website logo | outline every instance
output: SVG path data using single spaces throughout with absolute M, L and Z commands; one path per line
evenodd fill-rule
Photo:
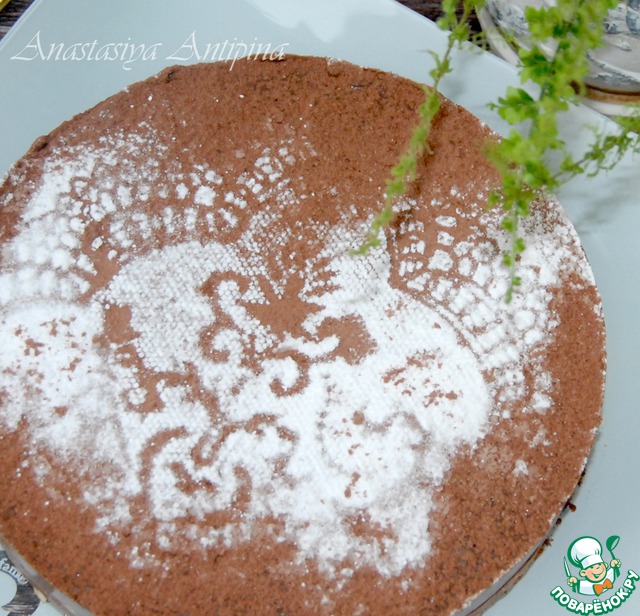
M 621 560 L 613 553 L 620 541 L 620 536 L 612 535 L 605 540 L 606 552 L 598 539 L 591 536 L 582 536 L 573 541 L 569 546 L 563 561 L 564 571 L 569 592 L 559 585 L 552 590 L 550 596 L 570 613 L 597 615 L 610 613 L 622 606 L 628 601 L 635 590 L 640 578 L 636 572 L 630 569 L 623 575 Z

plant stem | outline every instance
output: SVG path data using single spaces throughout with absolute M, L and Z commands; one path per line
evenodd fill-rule
M 430 72 L 432 86 L 423 86 L 425 99 L 419 107 L 419 120 L 414 128 L 407 146 L 398 163 L 391 171 L 386 183 L 385 198 L 382 208 L 371 223 L 363 243 L 351 253 L 355 255 L 361 255 L 381 244 L 381 232 L 393 222 L 394 216 L 393 207 L 395 200 L 406 193 L 407 182 L 415 179 L 418 160 L 428 148 L 428 143 L 433 121 L 440 108 L 440 98 L 439 89 L 442 79 L 452 71 L 451 58 L 454 47 L 468 40 L 470 35 L 468 23 L 472 12 L 483 4 L 485 0 L 464 0 L 460 18 L 456 14 L 456 1 L 444 0 L 443 4 L 444 16 L 437 21 L 440 27 L 450 29 L 445 52 L 441 57 L 434 52 L 429 52 L 435 60 L 435 66 Z
M 521 81 L 530 81 L 539 86 L 539 93 L 535 98 L 522 88 L 509 87 L 505 95 L 492 106 L 509 124 L 522 126 L 528 122 L 528 129 L 519 131 L 515 130 L 489 150 L 489 155 L 502 177 L 502 185 L 491 195 L 490 204 L 501 206 L 505 212 L 503 226 L 510 235 L 510 247 L 503 255 L 503 261 L 509 270 L 509 284 L 505 300 L 511 301 L 514 291 L 521 284 L 517 272 L 519 257 L 526 248 L 518 230 L 521 219 L 529 215 L 531 205 L 536 198 L 546 192 L 555 190 L 566 178 L 583 172 L 587 163 L 596 165 L 596 172 L 606 163 L 605 140 L 598 141 L 579 163 L 574 161 L 559 133 L 558 122 L 559 115 L 568 110 L 585 90 L 584 81 L 589 72 L 587 56 L 589 51 L 602 44 L 605 18 L 609 9 L 616 5 L 616 0 L 558 0 L 555 5 L 538 9 L 529 6 L 525 13 L 531 34 L 527 47 L 522 46 L 519 50 Z M 561 151 L 564 157 L 560 173 L 554 172 L 546 162 L 549 151 Z M 541 47 L 551 39 L 555 41 L 558 47 L 550 58 Z M 613 138 L 606 145 L 608 151 L 615 151 L 622 142 Z

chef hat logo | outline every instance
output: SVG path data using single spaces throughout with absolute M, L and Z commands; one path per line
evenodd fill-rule
M 582 569 L 586 569 L 593 565 L 603 563 L 602 552 L 602 545 L 598 540 L 592 537 L 586 536 L 574 541 L 569 547 L 567 556 L 573 565 Z

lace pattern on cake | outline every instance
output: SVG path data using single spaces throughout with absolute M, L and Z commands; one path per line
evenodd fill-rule
M 546 288 L 559 284 L 564 268 L 575 268 L 576 236 L 559 216 L 542 228 L 535 216 L 526 231 L 528 247 L 520 266 L 524 289 L 511 306 L 504 305 L 505 273 L 499 264 L 502 236 L 495 216 L 481 209 L 487 194 L 475 188 L 478 207 L 462 211 L 456 191 L 423 204 L 406 199 L 399 207 L 406 215 L 389 238 L 389 245 L 359 259 L 348 255 L 367 229 L 352 203 L 343 203 L 341 225 L 312 221 L 311 229 L 285 223 L 284 211 L 302 199 L 322 199 L 291 184 L 299 156 L 314 156 L 310 145 L 286 143 L 241 154 L 249 170 L 231 179 L 203 164 L 160 176 L 154 163 L 161 145 L 147 126 L 140 135 L 108 138 L 95 151 L 76 152 L 75 161 L 52 157 L 30 201 L 17 236 L 5 245 L 0 289 L 1 323 L 0 394 L 5 410 L 1 420 L 12 429 L 26 420 L 33 449 L 46 448 L 87 478 L 84 499 L 96 512 L 97 532 L 107 533 L 116 547 L 123 528 L 142 539 L 129 556 L 136 567 L 156 562 L 144 541 L 150 528 L 133 528 L 132 502 L 144 503 L 161 549 L 191 544 L 194 549 L 208 549 L 250 540 L 258 523 L 270 519 L 275 541 L 294 541 L 300 562 L 312 559 L 329 575 L 350 561 L 373 566 L 383 575 L 398 575 L 406 566 L 419 566 L 430 552 L 429 517 L 433 505 L 428 494 L 439 487 L 454 456 L 470 451 L 498 417 L 505 417 L 524 401 L 526 412 L 543 413 L 550 403 L 551 379 L 542 367 L 542 357 L 555 325 Z M 128 163 L 127 152 L 147 148 L 149 163 L 141 168 Z M 420 209 L 436 219 L 436 236 L 427 240 Z M 467 240 L 453 242 L 452 229 L 465 219 L 469 231 Z M 43 481 L 53 471 L 43 464 L 35 469 Z M 362 523 L 373 533 L 357 532 Z

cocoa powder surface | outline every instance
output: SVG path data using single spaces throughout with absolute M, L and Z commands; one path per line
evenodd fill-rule
M 44 444 L 30 442 L 28 413 L 17 429 L 1 429 L 4 472 L 2 478 L 1 533 L 47 580 L 96 614 L 447 614 L 456 611 L 543 540 L 579 480 L 599 423 L 604 365 L 604 331 L 596 289 L 571 272 L 549 287 L 549 311 L 557 322 L 553 336 L 536 349 L 554 382 L 549 409 L 533 413 L 530 404 L 536 377 L 525 370 L 526 394 L 491 416 L 489 431 L 473 446 L 461 446 L 433 497 L 436 505 L 427 530 L 433 539 L 431 554 L 418 566 L 410 565 L 397 576 L 384 575 L 352 556 L 340 565 L 351 574 L 332 577 L 311 559 L 300 562 L 294 542 L 282 540 L 285 519 L 265 516 L 253 525 L 251 540 L 208 546 L 181 541 L 165 546 L 157 544 L 158 523 L 145 490 L 129 504 L 132 520 L 98 533 L 100 514 L 83 497 L 85 486 L 121 472 L 116 463 L 78 468 L 61 462 Z M 36 193 L 47 161 L 70 158 L 110 133 L 155 135 L 141 140 L 137 150 L 93 168 L 90 179 L 117 178 L 123 178 L 132 194 L 141 194 L 131 169 L 152 159 L 156 168 L 138 180 L 145 190 L 141 205 L 147 217 L 164 215 L 163 179 L 182 170 L 205 167 L 216 172 L 222 188 L 232 188 L 243 173 L 249 177 L 268 144 L 275 148 L 287 142 L 296 162 L 286 180 L 296 187 L 297 200 L 265 202 L 249 190 L 243 197 L 247 205 L 234 209 L 234 225 L 211 224 L 212 208 L 185 200 L 184 209 L 193 208 L 192 222 L 148 229 L 125 216 L 131 246 L 120 260 L 110 254 L 113 216 L 86 219 L 80 252 L 90 258 L 93 268 L 76 272 L 87 284 L 80 302 L 96 296 L 133 260 L 184 242 L 236 244 L 251 230 L 256 210 L 279 208 L 279 218 L 260 234 L 260 255 L 281 287 L 258 281 L 265 303 L 244 302 L 243 308 L 278 338 L 304 335 L 303 321 L 319 307 L 300 295 L 307 274 L 325 291 L 334 284 L 328 262 L 304 269 L 325 247 L 332 228 L 345 223 L 361 231 L 380 205 L 386 176 L 408 140 L 423 90 L 407 80 L 340 62 L 290 56 L 282 62 L 172 68 L 111 98 L 40 140 L 13 170 L 0 193 L 3 204 L 0 238 L 7 243 L 25 223 L 20 218 L 20 205 Z M 409 193 L 410 201 L 397 217 L 385 240 L 391 263 L 390 283 L 420 303 L 426 292 L 399 273 L 418 233 L 432 257 L 443 240 L 435 219 L 443 215 L 441 200 L 448 197 L 446 215 L 455 218 L 453 246 L 470 241 L 487 226 L 482 198 L 498 178 L 481 153 L 490 131 L 461 109 L 444 99 L 430 142 L 434 154 L 425 154 Z M 142 415 L 158 413 L 164 404 L 158 385 L 188 385 L 191 398 L 204 404 L 222 427 L 218 436 L 199 441 L 192 456 L 203 465 L 240 429 L 264 435 L 278 423 L 267 411 L 242 426 L 224 424 L 224 412 L 194 365 L 181 370 L 149 373 L 133 408 Z M 130 310 L 114 304 L 105 309 L 104 329 L 93 341 L 103 354 L 114 351 L 124 365 L 145 371 Z M 376 345 L 359 319 L 323 321 L 313 342 L 339 337 L 331 356 L 356 367 Z M 251 507 L 252 475 L 238 467 L 235 475 L 238 485 L 231 507 L 196 518 L 201 527 L 220 528 L 242 522 Z M 294 350 L 279 349 L 273 357 L 291 359 L 299 368 L 295 381 L 274 380 L 272 390 L 289 396 L 309 386 L 309 359 Z M 215 307 L 223 288 L 233 285 L 249 293 L 251 277 L 217 272 L 206 278 L 199 291 Z M 384 552 L 387 531 L 363 513 L 337 521 Z M 219 309 L 214 327 L 201 333 L 200 345 L 213 361 L 225 361 L 229 351 L 209 344 L 231 322 Z M 142 452 L 142 484 L 157 453 L 183 434 L 178 428 L 167 431 Z M 177 461 L 171 469 L 185 494 L 218 489 L 203 482 L 193 486 L 186 466 Z M 438 279 L 460 286 L 472 280 L 463 268 L 433 271 L 429 289 L 437 289 Z M 242 354 L 241 365 L 254 372 L 273 350 L 256 351 Z M 500 238 L 489 235 L 482 241 L 486 260 L 500 258 Z M 143 544 L 149 565 L 133 564 L 129 555 Z M 541 205 L 541 218 L 556 216 L 554 206 Z M 469 335 L 489 329 L 487 322 L 468 327 Z M 175 521 L 178 528 L 187 528 L 193 521 L 188 515 Z M 279 439 L 295 441 L 296 436 L 279 427 Z M 487 364 L 484 376 L 490 381 L 494 370 Z M 519 459 L 527 472 L 513 472 Z M 96 248 L 95 237 L 106 239 Z

